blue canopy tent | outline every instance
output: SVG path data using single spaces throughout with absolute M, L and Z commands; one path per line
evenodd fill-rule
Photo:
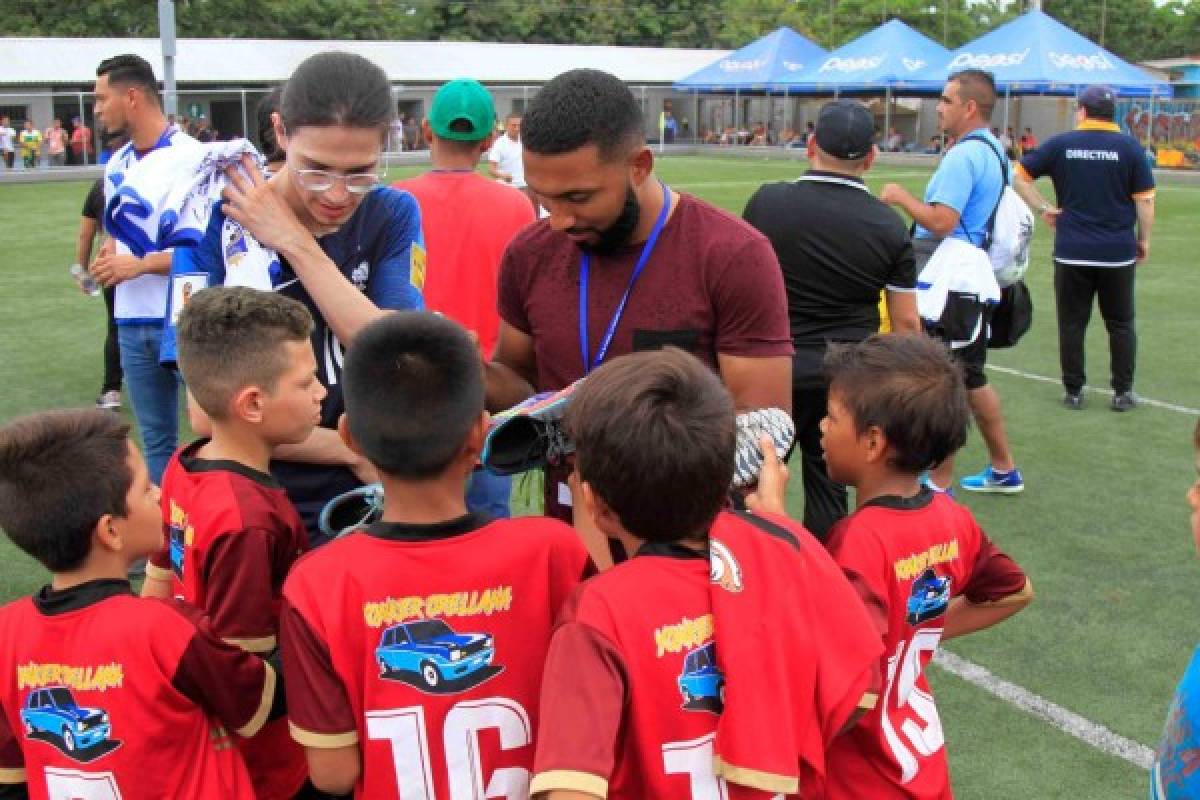
M 1102 48 L 1036 8 L 959 48 L 943 61 L 931 63 L 930 67 L 912 76 L 916 80 L 944 82 L 949 74 L 961 69 L 978 68 L 992 72 L 999 90 L 1009 95 L 1031 94 L 1074 95 L 1090 84 L 1106 84 L 1122 96 L 1169 97 L 1173 94 L 1170 85 Z
M 825 59 L 788 78 L 787 83 L 794 92 L 804 94 L 877 94 L 882 90 L 884 97 L 884 131 L 890 130 L 892 114 L 892 98 L 897 94 L 926 94 L 940 90 L 943 82 L 913 78 L 933 64 L 943 64 L 949 60 L 951 51 L 897 19 L 893 19 L 879 27 L 862 35 L 829 53 Z
M 738 124 L 737 99 L 741 94 L 769 94 L 773 91 L 787 93 L 785 78 L 823 60 L 827 54 L 825 50 L 791 28 L 784 26 L 733 52 L 702 69 L 675 82 L 673 86 L 676 90 L 697 93 L 710 93 L 735 94 L 735 128 Z
M 810 68 L 786 77 L 786 83 L 794 92 L 815 94 L 891 91 L 895 93 L 925 93 L 940 90 L 944 80 L 914 78 L 933 65 L 942 65 L 949 61 L 951 52 L 896 18 L 829 53 L 824 60 L 814 63 Z

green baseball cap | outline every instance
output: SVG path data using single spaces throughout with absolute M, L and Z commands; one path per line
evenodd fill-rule
M 494 105 L 491 95 L 483 85 L 473 79 L 457 79 L 440 86 L 433 99 L 429 116 L 430 127 L 437 136 L 446 139 L 462 141 L 476 141 L 484 139 L 493 132 L 495 117 Z

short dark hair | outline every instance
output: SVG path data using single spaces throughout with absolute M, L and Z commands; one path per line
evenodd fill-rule
M 395 112 L 389 80 L 383 70 L 368 59 L 355 54 L 335 51 L 316 54 L 301 62 L 286 82 L 281 99 L 281 115 L 286 130 L 291 131 L 307 126 L 321 127 L 340 126 L 359 128 L 386 128 Z
M 177 323 L 178 361 L 185 382 L 199 406 L 214 420 L 226 419 L 230 400 L 236 392 L 252 384 L 272 392 L 278 380 L 288 369 L 289 364 L 282 347 L 283 342 L 308 342 L 314 323 L 309 311 L 299 302 L 281 294 L 242 287 L 212 287 L 193 294 L 182 309 Z
M 460 453 L 467 437 L 484 410 L 484 384 L 478 349 L 461 326 L 443 316 L 427 312 L 392 312 L 372 322 L 357 334 L 346 355 L 343 377 L 347 427 L 368 461 L 382 473 L 403 480 L 424 480 L 442 475 Z
M 669 541 L 704 535 L 727 498 L 734 467 L 735 439 L 734 406 L 730 395 L 715 373 L 694 357 L 674 347 L 659 351 L 635 353 L 615 358 L 590 375 L 574 392 L 563 423 L 576 447 L 576 469 L 579 475 L 619 518 L 623 527 L 635 537 L 655 541 Z
M 644 140 L 643 120 L 640 105 L 628 87 L 613 75 L 595 69 L 577 69 L 560 74 L 544 86 L 534 97 L 525 113 L 522 126 L 522 144 L 525 150 L 544 155 L 555 155 L 574 151 L 589 144 L 596 144 L 602 158 L 607 160 L 624 154 L 628 148 Z
M 149 62 L 134 54 L 123 54 L 112 57 L 101 62 L 96 71 L 97 77 L 107 76 L 110 85 L 138 88 L 157 105 L 161 108 L 162 103 L 153 69 Z
M 262 97 L 256 107 L 257 136 L 261 153 L 268 163 L 283 161 L 285 153 L 277 141 L 272 114 L 279 112 L 283 90 L 282 87 L 275 87 L 267 94 Z
M 127 498 L 133 478 L 129 465 L 129 427 L 116 413 L 95 409 L 45 411 L 20 418 L 0 429 L 0 525 L 15 544 L 55 574 L 80 567 L 91 551 L 93 533 L 98 520 L 107 513 L 120 518 L 128 514 Z
M 859 434 L 874 426 L 882 430 L 893 453 L 891 465 L 900 472 L 916 474 L 940 464 L 965 444 L 971 416 L 963 377 L 945 345 L 923 334 L 876 334 L 857 344 L 831 344 L 825 357 L 825 370 L 831 393 L 836 393 L 852 416 Z
M 948 79 L 949 82 L 957 82 L 959 87 L 959 98 L 964 102 L 969 100 L 974 101 L 979 109 L 981 118 L 989 121 L 997 100 L 997 92 L 993 75 L 987 71 L 973 68 L 959 71 L 951 74 Z

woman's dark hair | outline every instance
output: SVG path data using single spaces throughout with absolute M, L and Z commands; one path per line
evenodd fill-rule
M 280 111 L 281 100 L 283 91 L 283 87 L 276 87 L 261 99 L 256 107 L 257 137 L 260 151 L 268 163 L 284 161 L 285 153 L 276 139 L 272 115 Z
M 394 108 L 390 84 L 384 71 L 372 62 L 358 55 L 342 52 L 325 52 L 306 58 L 290 76 L 283 89 L 280 110 L 285 129 L 292 131 L 305 126 L 323 127 L 344 126 L 359 128 L 386 128 L 392 119 Z

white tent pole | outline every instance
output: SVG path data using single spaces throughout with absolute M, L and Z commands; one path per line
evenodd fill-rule
M 734 120 L 735 141 L 738 137 L 738 132 L 742 129 L 739 121 L 740 117 L 740 96 L 739 91 L 735 86 L 735 100 L 733 120 Z
M 891 124 L 891 100 L 890 87 L 885 86 L 885 123 L 883 133 L 883 139 L 885 146 L 890 136 Z

